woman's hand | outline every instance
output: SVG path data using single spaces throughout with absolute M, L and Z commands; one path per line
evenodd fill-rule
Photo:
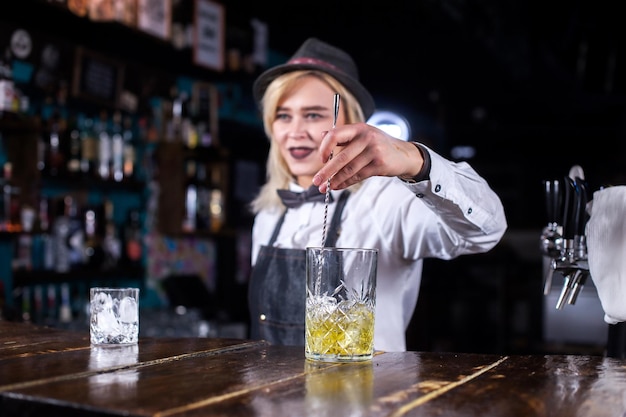
M 331 189 L 343 189 L 372 176 L 394 176 L 409 178 L 418 174 L 423 166 L 424 160 L 420 151 L 415 145 L 393 137 L 381 130 L 365 123 L 353 124 L 338 126 L 332 130 L 322 133 L 323 137 L 320 147 L 320 152 L 326 163 L 314 176 L 313 183 L 322 193 L 326 192 L 327 179 L 331 177 Z M 333 158 L 328 160 L 333 149 Z

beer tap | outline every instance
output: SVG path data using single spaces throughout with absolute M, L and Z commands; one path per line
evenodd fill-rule
M 574 252 L 578 267 L 577 273 L 571 283 L 568 298 L 568 304 L 574 305 L 576 300 L 586 281 L 590 274 L 587 253 L 587 245 L 586 241 L 585 228 L 588 218 L 586 211 L 586 206 L 588 202 L 588 187 L 585 181 L 578 177 L 574 180 L 579 192 L 579 200 L 576 206 L 577 211 L 576 215 L 577 221 L 577 228 L 574 243 Z
M 550 265 L 555 258 L 560 257 L 563 244 L 563 220 L 561 216 L 562 212 L 563 189 L 562 184 L 559 180 L 544 180 L 545 191 L 546 209 L 548 219 L 548 223 L 543 229 L 541 235 L 541 248 L 542 254 L 550 259 Z M 554 270 L 551 266 L 547 272 L 544 283 L 544 295 L 548 295 L 551 291 Z
M 587 184 L 581 177 L 565 177 L 565 183 L 563 239 L 559 257 L 553 259 L 551 263 L 552 273 L 559 272 L 563 275 L 564 281 L 562 289 L 556 305 L 556 309 L 562 309 L 566 302 L 571 305 L 575 304 L 577 298 L 584 285 L 589 274 L 589 269 L 587 257 L 586 240 L 584 232 L 586 221 L 586 206 L 588 198 Z

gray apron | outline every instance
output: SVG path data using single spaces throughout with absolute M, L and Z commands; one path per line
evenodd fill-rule
M 304 346 L 304 326 L 306 283 L 306 251 L 302 249 L 290 249 L 273 247 L 285 217 L 286 210 L 278 221 L 268 244 L 261 246 L 256 263 L 251 273 L 248 292 L 248 302 L 251 319 L 251 328 L 250 335 L 252 339 L 263 339 L 275 345 L 289 345 Z M 326 248 L 335 246 L 340 230 L 341 215 L 350 192 L 346 190 L 340 196 L 328 230 L 325 244 Z

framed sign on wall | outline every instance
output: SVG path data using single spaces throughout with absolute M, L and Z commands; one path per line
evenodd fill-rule
M 124 71 L 124 64 L 121 62 L 88 50 L 78 46 L 75 55 L 74 70 L 72 88 L 72 92 L 75 97 L 86 99 L 110 106 L 117 106 L 120 92 L 123 85 Z
M 172 18 L 171 14 L 172 8 L 171 0 L 137 0 L 137 28 L 156 37 L 166 40 L 169 40 L 171 36 L 171 22 Z
M 224 8 L 221 4 L 208 0 L 196 0 L 195 6 L 195 20 L 194 25 L 195 29 L 194 42 L 194 63 L 218 71 L 223 71 L 224 67 L 224 56 L 225 32 L 224 28 L 225 16 Z

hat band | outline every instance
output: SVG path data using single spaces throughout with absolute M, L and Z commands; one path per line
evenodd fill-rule
M 295 58 L 288 61 L 288 64 L 295 64 L 293 65 L 302 64 L 306 64 L 315 65 L 328 68 L 334 70 L 344 73 L 345 72 L 333 65 L 329 63 L 315 58 L 299 57 L 300 58 Z

